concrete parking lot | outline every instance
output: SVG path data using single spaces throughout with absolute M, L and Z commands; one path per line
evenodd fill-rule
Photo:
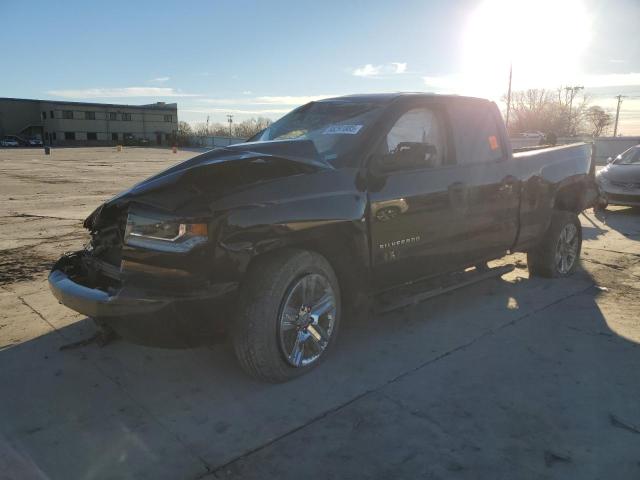
M 303 378 L 281 385 L 261 384 L 242 374 L 227 344 L 191 350 L 152 349 L 118 341 L 101 348 L 95 344 L 60 351 L 60 347 L 92 336 L 92 322 L 55 302 L 46 284 L 47 268 L 62 252 L 81 248 L 88 238 L 80 223 L 98 204 L 133 183 L 195 153 L 154 149 L 58 148 L 48 157 L 39 150 L 0 150 L 0 479 L 99 479 L 298 478 L 629 479 L 640 479 L 640 210 L 612 206 L 606 214 L 596 216 L 590 209 L 581 216 L 585 241 L 580 271 L 567 280 L 529 278 L 524 255 L 512 255 L 503 261 L 517 264 L 513 273 L 393 313 L 355 320 L 345 319 L 337 347 L 322 366 Z

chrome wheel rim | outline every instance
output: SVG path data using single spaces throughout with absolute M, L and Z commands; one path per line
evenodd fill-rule
M 578 253 L 578 240 L 579 242 L 577 227 L 572 223 L 564 226 L 560 233 L 556 248 L 555 259 L 556 268 L 561 274 L 565 274 L 569 272 L 575 263 Z
M 304 367 L 317 361 L 327 347 L 335 326 L 336 304 L 335 294 L 328 280 L 321 274 L 307 274 L 300 278 L 290 287 L 283 303 L 280 315 L 278 333 L 282 352 L 289 364 L 295 367 Z

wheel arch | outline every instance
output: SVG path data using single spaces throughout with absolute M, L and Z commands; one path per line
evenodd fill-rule
M 588 187 L 587 182 L 584 176 L 570 178 L 560 184 L 557 189 L 554 196 L 553 207 L 554 210 L 567 211 L 578 214 L 587 207 L 588 199 Z
M 351 222 L 341 222 L 341 223 L 314 229 L 303 234 L 296 234 L 281 236 L 277 238 L 266 239 L 261 243 L 248 260 L 243 277 L 252 269 L 259 265 L 262 260 L 270 256 L 289 249 L 294 249 L 310 251 L 318 254 L 325 258 L 334 271 L 338 280 L 344 302 L 349 303 L 360 293 L 367 289 L 369 278 L 369 257 L 367 235 Z

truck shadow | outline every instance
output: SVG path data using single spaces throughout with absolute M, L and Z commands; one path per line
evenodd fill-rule
M 618 232 L 628 238 L 636 241 L 640 239 L 640 208 L 634 207 L 623 207 L 613 206 L 602 212 L 597 212 L 594 216 L 601 222 L 605 224 L 609 228 Z M 598 227 L 590 220 L 594 227 L 598 229 L 598 236 L 602 234 L 606 231 Z M 588 218 L 585 214 L 583 218 Z M 586 235 L 584 238 L 587 239 Z
M 601 221 L 604 219 L 604 214 L 590 211 L 591 212 L 584 212 L 580 215 L 582 219 L 586 220 L 586 222 L 582 222 L 582 232 L 583 240 L 595 240 L 599 237 L 604 235 L 607 233 L 607 229 L 601 227 L 594 219 Z
M 546 449 L 551 441 L 570 449 L 585 427 L 596 439 L 608 437 L 615 445 L 607 415 L 627 408 L 624 384 L 632 382 L 631 360 L 637 363 L 637 344 L 611 329 L 597 302 L 604 293 L 593 286 L 594 280 L 585 270 L 565 280 L 529 279 L 526 270 L 518 269 L 505 279 L 490 280 L 390 314 L 344 321 L 340 339 L 323 366 L 288 384 L 272 385 L 251 380 L 240 371 L 228 344 L 190 350 L 166 350 L 136 346 L 120 340 L 104 348 L 92 345 L 70 351 L 59 352 L 59 347 L 91 331 L 89 319 L 0 351 L 1 378 L 4 393 L 0 398 L 1 432 L 23 460 L 54 478 L 81 478 L 111 476 L 155 478 L 188 478 L 220 465 L 315 420 L 367 393 L 390 391 L 407 382 L 416 382 L 413 391 L 426 405 L 438 405 L 449 435 L 454 435 L 464 423 L 469 441 L 482 443 L 487 430 L 493 431 L 487 449 L 515 458 Z M 460 418 L 454 410 L 467 409 L 472 420 Z M 492 454 L 477 455 L 476 462 L 492 462 Z M 443 447 L 423 438 L 423 449 Z M 568 425 L 584 425 L 574 432 Z

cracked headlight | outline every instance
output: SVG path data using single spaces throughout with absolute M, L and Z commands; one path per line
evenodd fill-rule
M 204 223 L 194 223 L 168 218 L 155 217 L 130 212 L 128 215 L 124 240 L 126 245 L 160 251 L 183 253 L 189 251 L 198 245 L 205 243 L 208 239 L 208 225 Z

